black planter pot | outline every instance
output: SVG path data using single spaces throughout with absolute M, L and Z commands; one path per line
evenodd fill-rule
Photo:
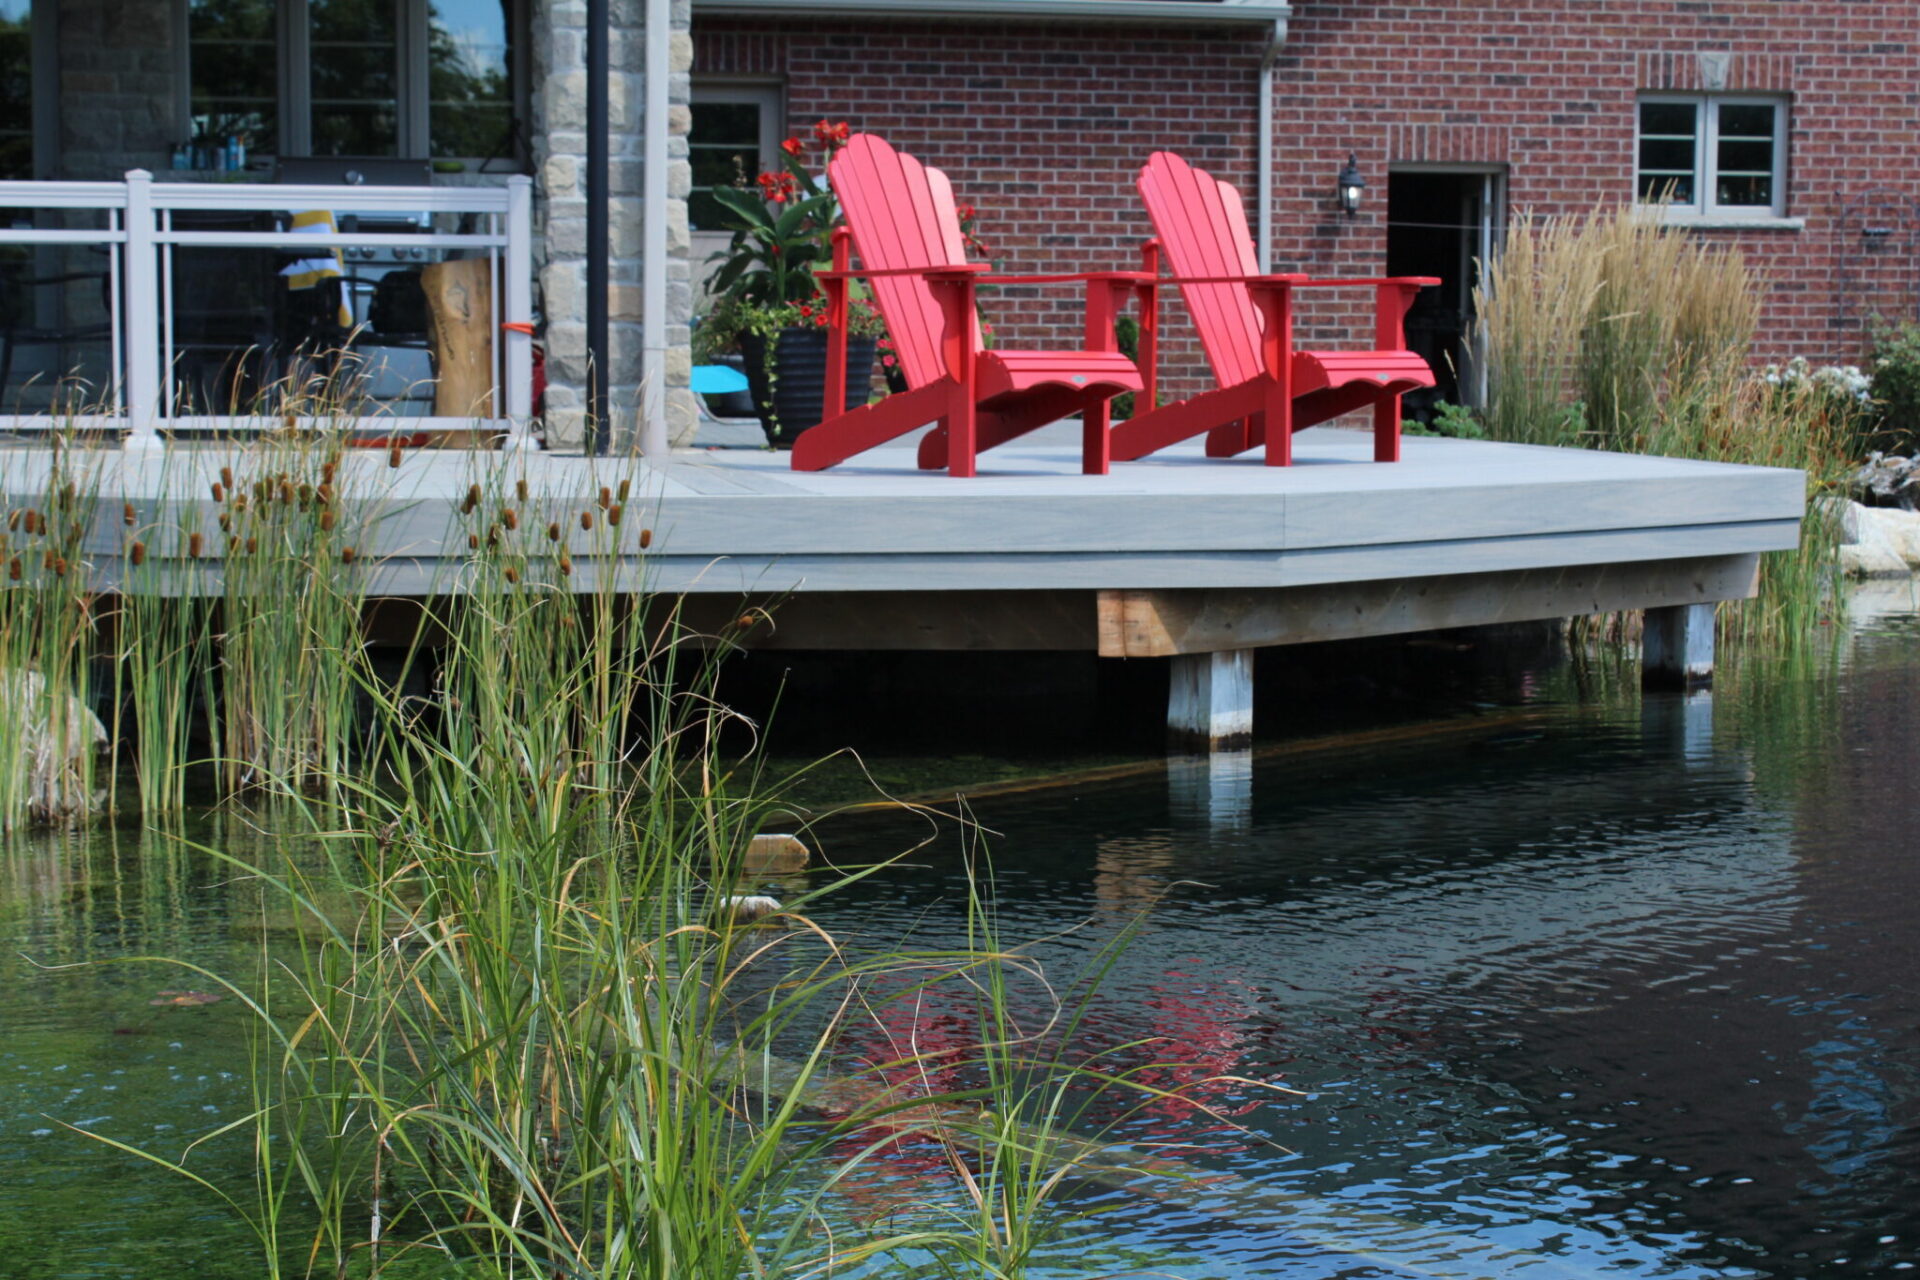
M 822 421 L 825 398 L 827 331 L 815 328 L 788 328 L 773 335 L 773 353 L 769 362 L 767 340 L 756 334 L 741 334 L 739 340 L 751 397 L 769 443 L 776 448 L 789 449 L 800 433 Z M 865 404 L 869 398 L 876 342 L 873 337 L 849 337 L 844 406 L 849 409 Z

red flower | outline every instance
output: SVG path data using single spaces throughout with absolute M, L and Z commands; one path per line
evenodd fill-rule
M 803 153 L 804 145 L 796 135 L 783 140 L 780 147 L 789 155 L 798 157 Z
M 845 143 L 850 138 L 850 128 L 847 122 L 843 121 L 834 124 L 822 118 L 814 127 L 814 135 L 819 142 L 830 147 Z
M 766 172 L 759 175 L 756 180 L 763 193 L 763 198 L 772 203 L 783 203 L 795 197 L 797 193 L 796 179 L 789 173 Z

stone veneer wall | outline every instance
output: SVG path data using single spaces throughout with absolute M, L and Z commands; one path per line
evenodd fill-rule
M 533 15 L 533 141 L 536 181 L 536 260 L 547 356 L 546 429 L 550 448 L 577 449 L 585 436 L 586 334 L 586 267 L 585 132 L 587 105 L 585 5 L 581 0 L 542 0 Z M 642 355 L 645 81 L 644 0 L 612 0 L 610 112 L 611 264 L 609 400 L 615 451 L 630 448 L 637 434 Z M 692 304 L 686 198 L 691 184 L 686 139 L 690 124 L 691 0 L 673 0 L 671 47 L 666 363 L 668 432 L 677 439 L 693 430 L 689 343 Z
M 175 44 L 176 28 L 173 0 L 60 0 L 58 10 L 59 124 L 60 146 L 57 175 L 72 180 L 115 180 L 132 167 L 148 168 L 164 179 L 170 147 L 183 133 L 178 77 L 181 55 Z

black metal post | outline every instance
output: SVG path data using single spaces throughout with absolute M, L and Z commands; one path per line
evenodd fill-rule
M 586 405 L 588 419 L 585 443 L 588 454 L 605 454 L 612 436 L 608 399 L 610 210 L 609 171 L 610 122 L 609 57 L 609 0 L 586 0 L 587 111 L 586 132 L 586 337 L 588 366 Z

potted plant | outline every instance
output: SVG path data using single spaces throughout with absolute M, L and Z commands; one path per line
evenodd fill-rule
M 707 286 L 715 302 L 696 333 L 696 360 L 736 349 L 742 354 L 752 400 L 771 446 L 788 449 L 799 433 L 821 421 L 825 404 L 826 302 L 814 273 L 831 264 L 831 233 L 840 213 L 834 194 L 805 165 L 808 144 L 793 136 L 782 144 L 783 168 L 756 176 L 757 192 L 745 186 L 715 189 L 715 198 L 731 216 L 725 227 L 733 233 L 729 246 L 715 257 L 722 264 Z M 876 340 L 885 326 L 858 289 L 851 310 L 845 404 L 850 409 L 866 402 L 870 390 Z M 830 156 L 850 136 L 847 124 L 821 121 L 813 129 L 813 144 Z

